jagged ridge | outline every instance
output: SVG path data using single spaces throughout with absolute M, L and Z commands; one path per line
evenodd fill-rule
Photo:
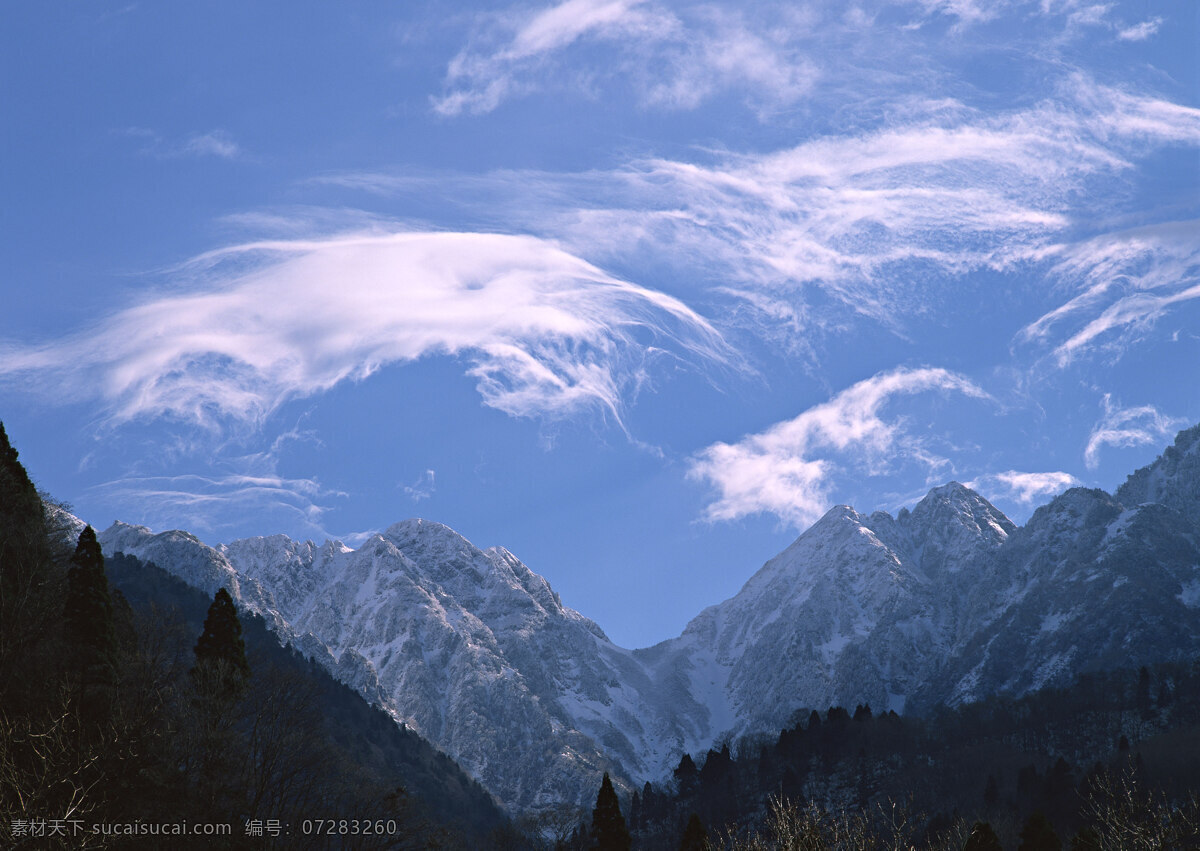
M 683 751 L 701 750 L 721 736 L 777 731 L 798 708 L 863 703 L 908 712 L 1067 682 L 1085 670 L 1155 662 L 1200 652 L 1200 429 L 1185 431 L 1158 461 L 1131 476 L 1115 498 L 1099 490 L 1071 489 L 1037 511 L 1021 529 L 981 496 L 957 482 L 933 489 L 911 512 L 862 514 L 838 505 L 756 573 L 735 597 L 701 612 L 679 637 L 636 652 L 615 646 L 595 623 L 563 605 L 548 583 L 503 548 L 481 550 L 444 525 L 422 520 L 399 522 L 354 550 L 338 542 L 295 542 L 281 535 L 242 540 L 214 550 L 188 535 L 117 525 L 100 537 L 105 546 L 157 561 L 206 591 L 217 582 L 234 584 L 244 604 L 270 618 L 279 631 L 441 746 L 515 809 L 539 808 L 565 799 L 587 804 L 604 769 L 627 781 L 662 777 Z

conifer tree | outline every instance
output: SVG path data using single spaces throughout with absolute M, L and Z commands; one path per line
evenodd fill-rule
M 715 787 L 728 777 L 731 771 L 732 759 L 728 743 L 725 743 L 720 751 L 710 749 L 707 755 L 703 766 L 700 770 L 700 778 L 702 786 L 709 788 Z
M 843 707 L 839 706 L 831 706 L 826 713 L 826 723 L 833 725 L 846 725 L 851 719 L 850 713 Z
M 989 822 L 976 822 L 973 826 L 967 841 L 963 847 L 963 851 L 1003 851 L 1003 847 Z
M 246 659 L 242 629 L 231 596 L 223 586 L 216 593 L 206 616 L 203 631 L 194 648 L 196 663 L 192 670 L 193 677 L 215 672 L 225 687 L 237 687 L 244 683 L 249 674 L 249 666 Z
M 698 789 L 699 779 L 699 771 L 689 754 L 684 753 L 677 768 L 672 772 L 677 782 L 677 791 L 680 796 L 694 793 Z
M 621 813 L 617 796 L 607 771 L 603 777 L 592 818 L 591 830 L 592 848 L 601 851 L 631 851 L 632 840 L 624 818 Z
M 1020 844 L 1017 851 L 1061 851 L 1062 847 L 1061 841 L 1047 817 L 1041 811 L 1034 811 L 1026 821 L 1020 833 Z
M 0 507 L 0 538 L 6 538 L 8 534 L 17 528 L 40 527 L 43 522 L 43 511 L 40 498 L 24 467 L 18 460 L 18 452 L 11 444 L 2 421 L 0 423 L 0 493 L 3 497 L 3 503 Z
M 700 818 L 697 814 L 693 813 L 686 824 L 679 847 L 681 851 L 706 851 L 709 847 L 707 831 Z
M 639 822 L 635 826 L 640 828 L 645 826 L 659 817 L 658 807 L 660 795 L 655 792 L 650 782 L 646 781 L 642 789 L 640 815 Z
M 41 501 L 33 484 L 10 443 L 4 427 L 0 422 L 0 705 L 12 708 L 12 694 L 29 675 L 26 666 L 30 663 L 29 650 L 49 631 L 56 631 L 61 615 L 61 597 L 51 598 L 42 593 L 42 587 L 55 573 L 47 570 L 49 559 Z
M 72 567 L 68 570 L 64 615 L 67 636 L 80 664 L 89 677 L 101 676 L 115 662 L 116 644 L 112 602 L 104 569 L 104 558 L 94 531 L 90 525 L 81 532 L 75 552 L 71 559 Z

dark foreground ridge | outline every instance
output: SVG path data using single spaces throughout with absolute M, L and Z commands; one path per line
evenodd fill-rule
M 293 650 L 280 645 L 259 618 L 232 611 L 227 594 L 214 600 L 150 564 L 123 555 L 105 559 L 89 526 L 74 547 L 63 542 L 70 530 L 47 520 L 64 514 L 46 511 L 0 425 L 0 846 L 21 848 L 151 847 L 170 836 L 170 847 L 481 848 L 508 834 L 508 821 L 491 797 L 446 756 Z

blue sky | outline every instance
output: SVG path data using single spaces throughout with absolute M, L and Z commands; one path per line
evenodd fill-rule
M 754 3 L 570 0 L 562 3 L 47 3 L 10 6 L 0 38 L 4 309 L 0 313 L 0 414 L 37 483 L 100 528 L 116 519 L 192 531 L 211 543 L 273 532 L 354 543 L 397 520 L 418 515 L 450 524 L 480 546 L 506 545 L 621 644 L 640 647 L 676 634 L 700 608 L 732 595 L 757 567 L 835 503 L 894 511 L 951 478 L 971 484 L 1016 519 L 1072 484 L 1113 488 L 1200 415 L 1200 12 L 1194 3 L 976 2 Z

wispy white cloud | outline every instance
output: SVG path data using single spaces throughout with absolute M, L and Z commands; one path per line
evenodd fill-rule
M 998 16 L 1008 4 L 1004 2 L 980 2 L 980 0 L 915 0 L 915 5 L 924 10 L 927 15 L 946 15 L 954 18 L 963 26 L 980 23 L 991 20 Z
M 1117 35 L 1118 39 L 1126 41 L 1142 41 L 1151 37 L 1157 33 L 1163 22 L 1163 18 L 1157 16 L 1137 24 L 1119 29 Z
M 188 157 L 214 157 L 222 159 L 236 159 L 243 154 L 242 149 L 228 132 L 218 129 L 202 133 L 195 133 L 180 139 L 169 139 L 153 129 L 141 127 L 130 127 L 121 131 L 123 135 L 142 140 L 141 154 L 161 159 L 170 159 Z
M 434 470 L 428 469 L 423 472 L 417 479 L 410 484 L 402 486 L 404 493 L 411 498 L 414 503 L 428 498 L 432 496 L 436 488 L 436 475 Z
M 1068 300 L 1023 328 L 1019 336 L 1019 341 L 1054 342 L 1053 355 L 1061 365 L 1098 346 L 1121 352 L 1173 307 L 1200 297 L 1200 220 L 1164 223 L 1106 234 L 1082 242 L 1055 247 L 1046 253 L 1059 258 L 1048 274 L 1072 294 Z
M 1106 446 L 1123 447 L 1161 443 L 1163 439 L 1172 435 L 1176 429 L 1185 424 L 1186 420 L 1169 417 L 1152 405 L 1124 408 L 1114 402 L 1110 394 L 1105 394 L 1102 400 L 1104 413 L 1091 432 L 1084 454 L 1085 463 L 1090 470 L 1099 466 L 1101 449 Z
M 764 118 L 775 110 L 801 101 L 812 94 L 821 76 L 820 68 L 790 40 L 796 31 L 785 25 L 773 28 L 756 26 L 739 13 L 707 6 L 703 15 L 674 49 L 659 54 L 662 67 L 658 74 L 639 83 L 644 103 L 678 109 L 693 109 L 726 89 L 739 88 L 746 91 L 760 118 Z M 796 21 L 797 28 L 803 28 L 807 22 Z
M 930 106 L 931 114 L 892 127 L 851 136 L 820 137 L 783 151 L 764 155 L 718 157 L 711 163 L 653 159 L 613 176 L 619 190 L 598 191 L 595 207 L 556 218 L 561 236 L 587 255 L 625 257 L 635 245 L 660 257 L 696 258 L 702 270 L 719 269 L 727 292 L 743 297 L 769 322 L 773 315 L 802 326 L 815 318 L 802 293 L 805 286 L 821 289 L 840 307 L 890 325 L 926 303 L 930 285 L 978 269 L 1038 272 L 1059 261 L 1056 274 L 1075 283 L 1097 273 L 1103 260 L 1096 246 L 1122 242 L 1110 236 L 1080 247 L 1058 241 L 1079 227 L 1078 197 L 1103 190 L 1104 182 L 1133 169 L 1138 157 L 1157 145 L 1200 143 L 1200 111 L 1103 87 L 1083 78 L 1072 78 L 1057 97 L 1007 114 L 985 116 L 952 101 Z M 1169 238 L 1160 236 L 1158 249 L 1183 261 L 1158 271 L 1176 281 L 1163 306 L 1191 293 L 1178 283 L 1200 245 L 1195 229 L 1181 228 Z
M 864 0 L 848 5 L 824 2 L 744 4 L 717 0 L 569 0 L 532 7 L 524 2 L 475 16 L 467 43 L 448 64 L 441 94 L 432 98 L 434 110 L 445 116 L 488 113 L 510 99 L 541 91 L 571 91 L 591 99 L 610 90 L 625 98 L 631 88 L 643 107 L 694 109 L 717 94 L 733 92 L 762 116 L 792 105 L 834 94 L 824 105 L 840 111 L 857 102 L 895 101 L 898 90 L 928 75 L 951 87 L 964 62 L 995 51 L 997 32 L 1012 48 L 1033 60 L 1059 66 L 1064 46 L 1080 41 L 1137 42 L 1153 36 L 1164 22 L 1159 16 L 1131 25 L 1118 20 L 1114 4 L 1069 0 L 1054 3 L 1025 0 Z M 1019 21 L 1020 35 L 1014 39 L 1012 25 Z
M 89 501 L 100 500 L 121 512 L 120 519 L 140 523 L 155 529 L 181 528 L 215 538 L 241 526 L 248 514 L 262 517 L 271 526 L 322 539 L 329 536 L 322 522 L 336 500 L 349 496 L 344 492 L 324 486 L 316 477 L 288 477 L 280 473 L 281 459 L 291 444 L 306 443 L 322 446 L 320 438 L 312 430 L 302 430 L 299 425 L 279 434 L 257 452 L 239 453 L 230 442 L 198 440 L 191 446 L 160 444 L 152 457 L 140 459 L 134 469 L 119 477 L 90 487 L 84 497 Z M 174 466 L 176 453 L 187 460 L 194 471 L 182 474 L 144 472 L 145 468 L 163 465 Z M 188 440 L 177 435 L 177 444 Z M 196 472 L 197 460 L 202 470 Z
M 443 116 L 489 112 L 514 93 L 529 89 L 532 84 L 523 76 L 545 63 L 546 58 L 583 39 L 614 40 L 648 38 L 655 39 L 661 31 L 675 29 L 676 23 L 672 16 L 646 10 L 646 0 L 567 0 L 531 13 L 487 17 L 485 24 L 495 28 L 481 36 L 492 49 L 466 48 L 451 61 L 446 74 L 447 94 L 433 101 L 434 109 Z
M 669 349 L 678 357 L 731 363 L 732 351 L 706 321 L 677 299 L 615 278 L 550 243 L 532 238 L 493 234 L 401 232 L 346 235 L 322 240 L 286 240 L 239 245 L 199 257 L 178 273 L 174 290 L 113 314 L 85 333 L 33 347 L 10 346 L 0 352 L 0 378 L 20 378 L 78 398 L 99 398 L 111 423 L 161 416 L 214 427 L 224 421 L 256 424 L 285 401 L 324 391 L 343 381 L 363 379 L 383 367 L 432 355 L 463 356 L 487 404 L 515 416 L 561 417 L 596 408 L 620 421 L 625 400 L 643 378 L 648 359 Z
M 1062 361 L 1110 329 L 1190 299 L 1199 240 L 1192 222 L 1082 239 L 1075 235 L 1105 229 L 1081 198 L 1103 199 L 1120 190 L 1147 152 L 1170 145 L 1200 145 L 1200 110 L 1098 84 L 1077 74 L 1040 102 L 1005 112 L 987 114 L 954 100 L 910 101 L 884 126 L 849 134 L 820 135 L 789 148 L 767 153 L 699 152 L 693 159 L 637 159 L 618 169 L 569 174 L 522 171 L 461 178 L 439 174 L 435 185 L 479 209 L 531 232 L 552 236 L 593 261 L 633 268 L 643 260 L 669 265 L 714 293 L 740 300 L 749 326 L 795 342 L 825 325 L 842 328 L 848 313 L 898 328 L 956 277 L 982 269 L 1055 279 L 1065 302 L 1030 324 L 1019 339 L 1057 350 Z M 1088 311 L 1109 307 L 1094 286 L 1110 287 L 1113 268 L 1123 262 L 1141 292 L 1163 283 L 1153 297 L 1127 301 L 1103 317 Z M 324 181 L 380 193 L 413 191 L 421 179 L 410 175 L 360 173 L 327 176 Z M 1073 328 L 1057 321 L 1068 314 L 1085 326 Z M 1149 254 L 1157 256 L 1152 269 L 1142 269 Z
M 177 149 L 178 155 L 211 156 L 228 159 L 233 159 L 239 156 L 242 152 L 240 147 L 226 131 L 216 130 L 205 133 L 192 135 L 182 142 Z
M 434 110 L 445 116 L 493 111 L 507 98 L 544 88 L 561 87 L 567 79 L 586 90 L 599 78 L 619 77 L 632 83 L 644 104 L 691 110 L 721 90 L 742 87 L 760 107 L 792 104 L 810 93 L 819 74 L 797 35 L 809 33 L 798 7 L 753 18 L 743 9 L 715 4 L 683 4 L 674 9 L 646 0 L 568 0 L 534 11 L 487 16 L 479 23 L 483 31 L 448 64 L 444 94 L 433 99 Z M 604 47 L 606 58 L 579 73 L 561 54 L 586 47 Z
M 990 474 L 964 484 L 969 487 L 983 493 L 993 500 L 1005 499 L 1024 505 L 1029 505 L 1042 498 L 1055 495 L 1071 487 L 1079 486 L 1080 482 L 1075 476 L 1062 471 L 1046 472 L 1021 472 L 1011 470 L 1003 472 Z
M 622 35 L 662 25 L 645 12 L 646 0 L 566 0 L 536 13 L 521 26 L 510 44 L 501 55 L 511 59 L 520 59 L 560 49 L 571 44 L 589 33 L 601 33 Z
M 249 511 L 281 526 L 324 538 L 322 517 L 329 510 L 328 501 L 343 494 L 323 488 L 317 480 L 310 478 L 287 478 L 272 474 L 229 473 L 222 475 L 187 474 L 168 476 L 128 476 L 89 488 L 88 499 L 99 499 L 152 528 L 182 528 L 205 535 L 219 535 L 225 530 L 237 527 Z
M 958 393 L 981 399 L 988 395 L 966 377 L 943 369 L 899 369 L 858 382 L 827 401 L 809 409 L 793 419 L 775 424 L 762 433 L 747 436 L 734 444 L 717 442 L 695 455 L 688 474 L 691 479 L 710 483 L 718 494 L 704 514 L 709 521 L 727 521 L 759 513 L 769 513 L 798 528 L 809 524 L 827 510 L 835 471 L 844 464 L 878 474 L 887 469 L 899 458 L 914 459 L 933 468 L 942 462 L 926 445 L 923 437 L 907 432 L 901 419 L 884 420 L 882 412 L 892 397 L 934 391 Z

